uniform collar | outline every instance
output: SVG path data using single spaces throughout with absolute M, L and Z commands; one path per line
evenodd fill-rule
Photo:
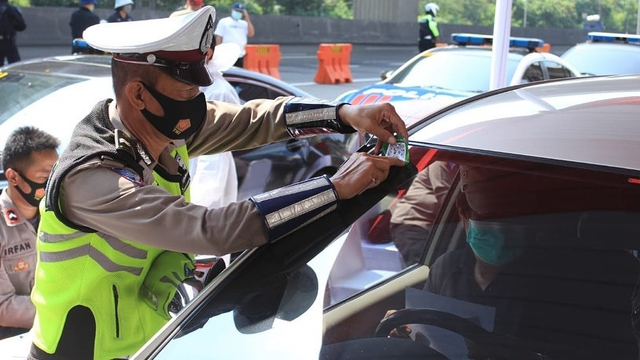
M 0 215 L 8 227 L 16 226 L 21 224 L 25 221 L 23 217 L 19 212 L 15 205 L 10 198 L 5 188 L 0 194 L 0 209 L 1 213 Z

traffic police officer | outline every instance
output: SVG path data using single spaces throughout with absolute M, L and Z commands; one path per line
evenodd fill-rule
M 420 53 L 436 46 L 437 39 L 439 36 L 439 31 L 436 18 L 439 8 L 437 4 L 433 3 L 429 3 L 425 5 L 425 15 L 418 17 L 419 29 L 419 39 L 418 44 Z
M 5 58 L 9 64 L 20 61 L 20 57 L 16 41 L 16 31 L 24 31 L 26 28 L 26 24 L 23 16 L 19 8 L 9 4 L 7 0 L 0 0 L 0 66 L 4 66 Z
M 360 106 L 292 97 L 249 101 L 244 106 L 206 100 L 198 87 L 212 84 L 203 60 L 212 42 L 215 10 L 209 6 L 180 17 L 96 25 L 84 31 L 84 38 L 92 47 L 113 54 L 112 69 L 115 98 L 102 101 L 76 127 L 71 141 L 52 172 L 41 207 L 42 219 L 38 236 L 38 261 L 32 298 L 37 310 L 33 330 L 34 346 L 29 357 L 43 359 L 108 359 L 125 357 L 134 353 L 170 319 L 169 306 L 179 283 L 193 275 L 192 254 L 222 255 L 273 242 L 310 220 L 334 210 L 338 200 L 352 197 L 384 180 L 391 166 L 405 165 L 402 160 L 362 153 L 352 155 L 333 177 L 321 176 L 213 210 L 189 202 L 188 157 L 258 146 L 271 142 L 323 133 L 364 131 L 395 144 L 394 132 L 407 137 L 405 125 L 390 104 Z
M 53 165 L 58 158 L 57 149 L 59 142 L 56 138 L 34 127 L 22 127 L 15 130 L 8 138 L 2 153 L 2 165 L 9 185 L 0 191 L 0 263 L 0 339 L 28 331 L 32 326 L 35 314 L 35 308 L 29 297 L 33 287 L 36 262 L 36 231 L 39 219 L 37 204 L 44 194 L 45 184 Z
M 114 13 L 107 18 L 107 22 L 118 22 L 133 21 L 133 19 L 130 15 L 132 8 L 133 4 L 133 0 L 115 0 L 114 7 Z

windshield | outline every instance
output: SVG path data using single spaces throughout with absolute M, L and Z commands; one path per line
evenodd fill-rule
M 427 53 L 392 76 L 388 82 L 399 86 L 411 86 L 476 93 L 487 92 L 490 88 L 491 50 L 456 49 L 449 51 L 436 51 Z M 507 65 L 507 83 L 512 77 L 522 56 L 517 54 L 509 54 Z
M 0 125 L 13 115 L 36 101 L 57 90 L 72 84 L 86 80 L 47 74 L 21 73 L 15 72 L 0 72 Z
M 574 47 L 566 52 L 562 57 L 564 59 L 584 74 L 595 75 L 614 75 L 640 73 L 640 46 L 634 45 L 606 44 L 583 44 Z

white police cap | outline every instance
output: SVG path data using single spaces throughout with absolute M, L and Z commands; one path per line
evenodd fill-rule
M 128 22 L 108 23 L 98 24 L 90 27 L 84 31 L 83 38 L 91 47 L 113 54 L 114 60 L 125 62 L 158 66 L 167 73 L 184 82 L 201 86 L 207 86 L 213 83 L 205 66 L 205 56 L 213 41 L 215 9 L 209 5 L 195 12 L 176 17 Z

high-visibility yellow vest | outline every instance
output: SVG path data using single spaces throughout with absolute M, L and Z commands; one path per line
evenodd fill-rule
M 69 312 L 75 306 L 83 306 L 91 310 L 96 322 L 94 353 L 96 359 L 112 359 L 133 354 L 169 320 L 167 307 L 175 292 L 175 285 L 182 281 L 183 269 L 192 268 L 192 256 L 171 252 L 97 232 L 83 232 L 66 225 L 57 218 L 54 212 L 45 208 L 45 201 L 40 202 L 41 221 L 38 233 L 38 263 L 32 296 L 37 312 L 33 328 L 35 345 L 46 352 L 55 353 Z M 189 199 L 188 184 L 181 184 L 179 179 L 165 179 L 154 172 L 156 183 L 171 194 L 184 196 Z M 178 156 L 188 167 L 188 156 L 185 145 L 176 149 L 172 154 L 174 158 Z M 178 279 L 173 275 L 180 272 Z

